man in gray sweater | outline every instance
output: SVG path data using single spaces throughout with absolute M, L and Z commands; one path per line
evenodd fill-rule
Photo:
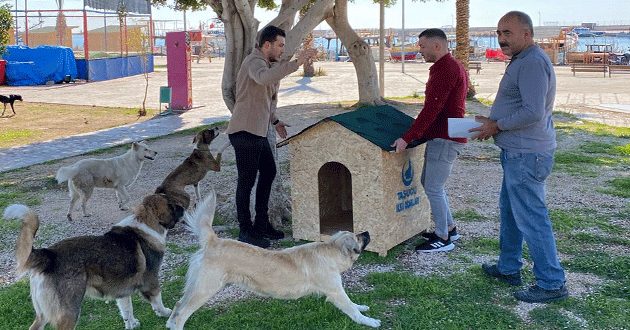
M 239 240 L 263 248 L 270 246 L 269 239 L 279 239 L 284 237 L 284 233 L 271 227 L 268 216 L 268 202 L 273 181 L 276 175 L 276 167 L 272 151 L 266 136 L 271 122 L 281 138 L 287 137 L 286 124 L 279 120 L 275 114 L 280 80 L 298 69 L 303 64 L 316 54 L 316 50 L 312 49 L 302 51 L 297 60 L 278 62 L 284 52 L 285 32 L 281 29 L 274 26 L 267 26 L 261 33 L 258 45 L 244 60 L 237 75 L 235 106 L 226 132 L 235 151 L 238 176 L 236 195 L 237 216 L 239 224 Z M 255 204 L 255 220 L 253 225 L 250 210 L 250 195 L 258 175 Z
M 489 118 L 477 115 L 476 120 L 482 123 L 481 127 L 470 130 L 479 132 L 472 139 L 484 140 L 493 137 L 495 143 L 501 150 L 501 162 L 503 170 L 503 179 L 499 203 L 501 216 L 500 239 L 500 256 L 496 265 L 483 264 L 482 268 L 489 276 L 503 280 L 512 285 L 522 285 L 521 276 L 523 241 L 527 243 L 532 260 L 536 283 L 529 288 L 515 292 L 515 299 L 531 303 L 543 303 L 568 297 L 568 291 L 565 286 L 565 276 L 557 255 L 555 240 L 545 201 L 545 182 L 553 167 L 556 144 L 552 113 L 556 89 L 555 73 L 548 57 L 534 42 L 531 18 L 525 13 L 513 11 L 503 16 L 499 22 L 497 31 L 499 44 L 506 55 L 511 56 L 511 60 L 501 81 Z

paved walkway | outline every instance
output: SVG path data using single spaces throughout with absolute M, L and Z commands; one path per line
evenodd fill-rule
M 221 96 L 221 83 L 223 67 L 223 59 L 213 59 L 212 63 L 204 61 L 198 64 L 193 61 L 193 103 L 196 108 L 177 115 L 170 115 L 138 123 L 60 139 L 0 150 L 0 172 L 62 158 L 78 155 L 94 150 L 165 135 L 178 131 L 229 119 L 229 113 Z M 26 101 L 67 104 L 125 107 L 141 107 L 146 82 L 144 75 L 107 81 L 47 86 L 14 87 L 0 86 L 0 94 L 21 94 Z M 295 73 L 282 80 L 279 100 L 279 107 L 301 104 L 358 100 L 357 78 L 352 63 L 318 62 L 315 66 L 324 70 L 328 75 L 316 78 L 304 78 Z M 583 73 L 574 78 L 567 67 L 556 67 L 557 81 L 557 91 L 556 105 L 584 105 L 596 107 L 600 106 L 630 112 L 630 77 L 619 75 L 604 78 L 597 74 Z M 385 63 L 385 97 L 401 97 L 423 93 L 430 64 L 425 63 L 407 62 L 403 74 L 400 63 Z M 478 97 L 493 100 L 505 66 L 501 63 L 483 63 L 480 74 L 472 74 L 471 78 L 477 87 Z M 159 109 L 159 87 L 167 85 L 166 59 L 161 57 L 156 59 L 156 71 L 149 76 L 147 108 Z M 8 125 L 4 119 L 0 124 Z

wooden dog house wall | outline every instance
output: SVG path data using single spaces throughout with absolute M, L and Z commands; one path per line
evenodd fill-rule
M 424 144 L 406 150 L 399 154 L 391 152 L 390 145 L 410 127 L 414 119 L 388 105 L 361 109 L 324 119 L 282 142 L 278 146 L 289 144 L 293 216 L 293 234 L 295 238 L 316 241 L 325 240 L 340 229 L 357 233 L 369 231 L 372 240 L 366 249 L 385 257 L 388 250 L 430 227 L 430 207 L 420 181 L 424 163 Z

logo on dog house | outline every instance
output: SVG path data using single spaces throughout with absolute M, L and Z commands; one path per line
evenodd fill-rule
M 355 232 L 369 231 L 372 239 L 367 249 L 385 257 L 388 250 L 430 227 L 430 207 L 420 181 L 424 165 L 425 144 L 412 144 L 402 153 L 394 153 L 391 144 L 406 132 L 413 122 L 413 118 L 390 106 L 364 108 L 326 118 L 279 143 L 278 148 L 289 144 L 290 152 L 291 191 L 293 212 L 293 234 L 295 238 L 315 241 L 324 240 L 339 230 Z

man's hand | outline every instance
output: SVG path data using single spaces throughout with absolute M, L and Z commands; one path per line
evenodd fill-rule
M 402 139 L 403 138 L 399 138 L 390 146 L 395 148 L 394 152 L 399 153 L 403 151 L 407 146 L 409 144 Z
M 291 126 L 281 121 L 278 122 L 278 123 L 274 125 L 274 127 L 281 138 L 283 138 L 283 139 L 287 137 L 287 134 L 286 127 L 291 127 Z
M 489 118 L 482 116 L 475 116 L 475 121 L 482 123 L 481 127 L 474 128 L 469 130 L 469 132 L 480 132 L 472 137 L 473 140 L 477 140 L 481 141 L 486 140 L 498 133 L 500 130 L 498 127 L 497 122 L 489 119 Z
M 304 64 L 308 61 L 312 61 L 312 58 L 316 56 L 318 51 L 315 49 L 309 48 L 301 52 L 297 59 L 298 66 L 300 66 Z

